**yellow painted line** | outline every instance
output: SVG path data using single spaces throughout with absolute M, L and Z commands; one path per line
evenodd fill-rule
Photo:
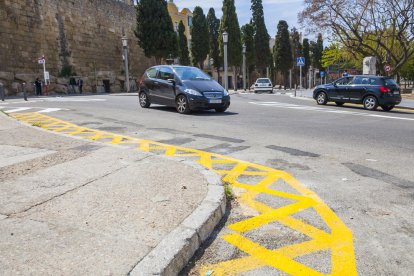
M 321 275 L 321 273 L 295 260 L 298 257 L 323 251 L 330 252 L 331 258 L 330 275 L 346 275 L 352 276 L 357 275 L 352 232 L 328 206 L 320 199 L 318 195 L 304 186 L 291 175 L 283 171 L 221 155 L 198 150 L 165 144 L 83 127 L 38 113 L 13 113 L 9 115 L 17 119 L 53 132 L 62 133 L 88 140 L 97 141 L 108 144 L 131 146 L 136 150 L 192 159 L 196 158 L 196 162 L 208 169 L 220 174 L 225 182 L 244 191 L 238 198 L 239 202 L 258 212 L 259 214 L 227 226 L 233 233 L 220 237 L 230 245 L 248 254 L 248 256 L 204 266 L 200 270 L 200 276 L 209 271 L 213 271 L 214 275 L 234 275 L 265 267 L 270 267 L 291 275 Z M 262 227 L 273 222 L 277 222 L 307 236 L 309 241 L 291 244 L 274 250 L 270 250 L 246 237 L 246 233 L 253 230 L 260 231 Z M 318 228 L 300 219 L 291 216 L 306 209 L 313 209 L 318 216 L 324 221 L 330 232 Z M 257 197 L 264 194 L 277 199 L 281 198 L 290 200 L 291 202 L 278 208 L 273 208 L 258 200 Z M 291 193 L 273 188 L 280 181 L 288 185 L 293 189 Z M 244 176 L 257 176 L 256 183 L 244 183 L 238 179 Z M 219 166 L 233 167 L 225 170 Z

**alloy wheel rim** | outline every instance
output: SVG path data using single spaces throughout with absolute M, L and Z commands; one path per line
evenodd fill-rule
M 142 106 L 145 106 L 146 104 L 147 99 L 145 94 L 141 94 L 140 101 Z
M 367 98 L 365 102 L 365 106 L 369 109 L 372 109 L 375 105 L 375 101 L 374 99 L 370 97 L 371 98 Z
M 184 112 L 186 108 L 186 102 L 184 98 L 182 97 L 181 96 L 178 100 L 178 108 L 179 112 Z
M 321 93 L 320 95 L 319 93 L 318 99 L 318 103 L 323 103 L 325 101 L 325 97 L 323 93 Z

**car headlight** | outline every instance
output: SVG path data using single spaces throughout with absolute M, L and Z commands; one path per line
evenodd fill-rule
M 195 90 L 191 89 L 185 89 L 185 92 L 191 95 L 199 96 L 203 96 L 201 93 Z
M 224 96 L 229 96 L 229 92 L 226 90 L 224 90 L 223 93 Z

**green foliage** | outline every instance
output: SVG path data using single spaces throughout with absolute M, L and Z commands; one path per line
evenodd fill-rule
M 410 59 L 403 65 L 400 72 L 401 76 L 402 77 L 407 80 L 414 81 L 414 55 L 412 55 Z
M 272 63 L 271 60 L 272 59 L 269 44 L 270 37 L 267 30 L 264 19 L 262 0 L 251 0 L 252 6 L 251 5 L 252 14 L 252 23 L 255 31 L 254 38 L 256 53 L 255 51 L 256 57 L 256 65 L 259 70 L 260 71 L 264 72 L 268 66 Z
M 74 72 L 73 68 L 74 67 L 68 64 L 64 64 L 61 69 L 59 73 L 59 77 L 69 77 L 77 74 L 75 73 L 77 72 Z
M 290 38 L 288 26 L 287 21 L 281 20 L 278 24 L 277 29 L 278 29 L 276 37 L 275 45 L 273 50 L 276 69 L 277 70 L 286 76 L 288 71 L 292 68 L 293 59 L 292 58 L 292 52 L 290 42 Z
M 137 20 L 137 26 L 135 32 L 135 34 L 138 39 L 139 46 L 143 49 L 145 56 L 150 57 L 155 57 L 157 63 L 161 63 L 162 58 L 166 59 L 171 56 L 176 56 L 177 52 L 177 37 L 173 27 L 172 21 L 167 9 L 167 1 L 163 0 L 140 0 L 136 6 Z
M 244 43 L 246 46 L 246 61 L 249 74 L 249 75 L 255 70 L 256 64 L 255 42 L 254 39 L 254 28 L 252 24 L 247 24 L 241 27 L 243 45 Z
M 361 69 L 362 65 L 363 56 L 358 54 L 353 54 L 348 51 L 345 47 L 338 43 L 333 43 L 327 47 L 323 52 L 321 60 L 321 66 L 325 68 L 332 66 L 334 66 L 342 69 L 353 68 Z
M 303 56 L 305 59 L 305 66 L 303 67 L 305 75 L 308 71 L 310 66 L 311 61 L 310 58 L 310 46 L 309 41 L 306 37 L 303 41 Z
M 209 34 L 209 42 L 210 54 L 209 52 L 210 58 L 214 59 L 213 66 L 217 69 L 221 67 L 222 63 L 222 58 L 220 55 L 219 41 L 220 29 L 220 20 L 216 17 L 214 8 L 210 8 L 210 9 L 207 16 L 207 22 Z
M 223 16 L 221 22 L 220 31 L 221 29 L 221 35 L 224 31 L 228 31 L 228 62 L 229 66 L 240 66 L 242 59 L 242 52 L 241 33 L 237 15 L 236 10 L 234 3 L 234 0 L 223 0 Z M 220 34 L 220 43 L 221 51 L 223 54 L 223 48 L 222 37 Z
M 188 43 L 187 38 L 185 34 L 185 27 L 182 21 L 180 21 L 178 28 L 178 55 L 180 62 L 181 65 L 190 65 L 190 60 L 189 56 Z
M 323 47 L 323 40 L 322 35 L 320 32 L 318 35 L 317 42 L 311 42 L 311 49 L 310 47 L 312 54 L 312 66 L 317 69 L 323 70 L 322 61 L 322 56 L 324 48 Z
M 204 62 L 206 59 L 209 52 L 209 36 L 207 23 L 206 18 L 201 7 L 197 6 L 194 10 L 193 15 L 193 25 L 191 29 L 191 38 L 192 36 L 191 46 L 192 60 L 194 65 L 199 65 L 200 68 L 203 69 Z

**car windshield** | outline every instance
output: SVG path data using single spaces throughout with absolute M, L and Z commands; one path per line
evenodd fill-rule
M 211 80 L 211 77 L 200 70 L 201 69 L 190 67 L 174 67 L 174 69 L 176 73 L 181 80 Z
M 397 84 L 394 79 L 385 79 L 386 86 L 397 86 Z
M 270 83 L 270 80 L 268 79 L 259 79 L 255 82 L 260 83 Z

